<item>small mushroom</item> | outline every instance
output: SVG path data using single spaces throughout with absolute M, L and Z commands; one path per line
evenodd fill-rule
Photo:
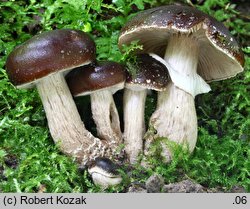
M 86 95 L 90 95 L 91 103 L 91 107 L 93 118 L 96 124 L 97 130 L 97 134 L 100 139 L 105 140 L 110 144 L 121 145 L 122 141 L 122 134 L 120 128 L 120 122 L 118 112 L 113 98 L 113 94 L 117 91 L 124 88 L 126 73 L 124 67 L 120 64 L 115 62 L 107 61 L 106 62 L 102 61 L 91 65 L 80 67 L 70 72 L 67 76 L 67 82 L 71 92 L 74 97 L 77 97 Z
M 172 81 L 168 86 L 166 90 L 159 93 L 157 108 L 150 119 L 150 123 L 155 129 L 157 133 L 156 136 L 165 137 L 180 144 L 186 144 L 191 153 L 195 146 L 197 138 L 197 120 L 194 102 L 194 97 L 198 94 L 209 92 L 211 87 L 204 80 L 208 82 L 230 78 L 243 71 L 244 57 L 242 51 L 234 38 L 225 26 L 212 17 L 194 8 L 178 5 L 168 5 L 146 10 L 133 17 L 122 29 L 119 38 L 119 46 L 130 43 L 135 40 L 139 40 L 138 44 L 143 45 L 143 53 L 154 53 L 164 58 L 164 62 L 168 64 L 170 76 Z
M 95 44 L 86 33 L 76 30 L 62 29 L 42 33 L 33 37 L 21 45 L 16 47 L 10 54 L 7 59 L 6 66 L 6 70 L 10 80 L 16 87 L 22 89 L 36 86 L 45 110 L 49 128 L 52 137 L 55 142 L 59 143 L 61 151 L 66 154 L 75 157 L 79 162 L 84 164 L 89 160 L 103 155 L 108 150 L 104 144 L 99 139 L 94 137 L 90 132 L 86 130 L 78 112 L 64 77 L 64 75 L 74 68 L 88 64 L 95 59 Z
M 110 186 L 114 186 L 120 184 L 122 180 L 121 176 L 119 175 L 118 170 L 119 167 L 110 160 L 107 158 L 98 158 L 93 161 L 92 161 L 88 167 L 88 172 L 91 176 L 95 184 L 101 186 L 102 188 L 106 188 Z
M 143 152 L 143 139 L 145 132 L 145 121 L 144 117 L 145 103 L 147 92 L 149 90 L 163 91 L 166 87 L 170 79 L 166 66 L 148 54 L 137 54 L 135 63 L 130 63 L 127 67 L 129 72 L 131 67 L 137 71 L 135 75 L 128 74 L 126 81 L 124 93 L 123 105 L 124 113 L 124 138 L 125 150 L 131 163 L 135 163 L 139 154 Z

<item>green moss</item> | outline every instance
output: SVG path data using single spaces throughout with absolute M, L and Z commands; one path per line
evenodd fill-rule
M 141 10 L 175 1 L 141 0 L 118 0 L 110 5 L 101 0 L 92 1 L 68 0 L 19 0 L 17 1 L 0 1 L 0 34 L 0 166 L 0 190 L 4 192 L 36 192 L 43 186 L 47 192 L 97 192 L 101 189 L 94 186 L 86 172 L 82 172 L 72 160 L 59 152 L 49 134 L 46 118 L 38 95 L 36 90 L 16 90 L 8 80 L 5 70 L 5 63 L 7 55 L 11 52 L 14 47 L 40 32 L 57 28 L 70 28 L 79 29 L 89 33 L 97 44 L 97 56 L 99 60 L 125 61 L 130 53 L 121 54 L 117 44 L 120 29 L 128 19 Z M 162 163 L 160 157 L 156 155 L 149 159 L 151 169 L 145 169 L 138 165 L 131 172 L 128 177 L 125 170 L 121 171 L 125 181 L 117 188 L 110 188 L 104 192 L 122 192 L 132 182 L 144 182 L 152 173 L 156 172 L 164 176 L 166 183 L 176 181 L 189 177 L 208 187 L 219 187 L 228 190 L 235 185 L 242 185 L 250 192 L 250 93 L 250 73 L 249 22 L 245 15 L 236 10 L 236 5 L 227 0 L 219 1 L 207 0 L 194 6 L 214 16 L 225 24 L 242 45 L 245 55 L 245 71 L 233 79 L 212 83 L 212 92 L 204 95 L 200 95 L 195 99 L 199 125 L 199 136 L 197 146 L 194 153 L 190 156 L 178 146 L 174 146 L 176 150 L 174 160 L 168 165 Z M 147 122 L 156 105 L 156 93 L 148 96 L 146 104 L 146 120 Z M 133 51 L 138 45 L 125 49 L 128 52 Z M 156 145 L 153 149 L 157 152 L 160 147 Z M 88 98 L 82 102 L 88 104 Z M 129 167 L 125 164 L 125 169 Z

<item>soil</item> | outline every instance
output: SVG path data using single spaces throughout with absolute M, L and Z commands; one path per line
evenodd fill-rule
M 237 185 L 233 186 L 231 190 L 226 190 L 223 188 L 207 188 L 198 183 L 191 179 L 186 179 L 179 182 L 176 182 L 168 184 L 164 184 L 164 180 L 163 177 L 157 174 L 155 174 L 148 178 L 148 179 L 145 184 L 131 184 L 128 189 L 127 193 L 244 193 L 248 192 L 244 189 L 244 187 Z

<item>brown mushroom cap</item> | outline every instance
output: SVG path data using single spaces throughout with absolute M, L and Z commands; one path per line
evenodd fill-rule
M 146 10 L 135 16 L 122 28 L 119 39 L 119 44 L 120 48 L 124 44 L 129 44 L 135 40 L 139 40 L 139 44 L 143 45 L 143 52 L 150 53 L 155 53 L 163 57 L 170 36 L 174 34 L 181 34 L 188 35 L 192 34 L 196 41 L 198 41 L 199 46 L 199 59 L 197 71 L 205 80 L 209 81 L 225 79 L 234 76 L 243 70 L 244 56 L 239 46 L 234 38 L 225 26 L 214 18 L 192 7 L 176 5 L 168 5 Z
M 121 176 L 119 174 L 119 166 L 115 164 L 110 160 L 102 157 L 103 158 L 98 158 L 88 166 L 88 171 L 91 176 L 94 183 L 100 186 L 105 188 L 109 186 L 111 186 L 118 185 L 122 180 Z
M 124 67 L 120 64 L 115 62 L 109 61 L 101 61 L 96 64 L 93 64 L 80 67 L 75 69 L 69 73 L 66 77 L 67 82 L 71 92 L 74 96 L 80 96 L 89 94 L 92 92 L 103 89 L 107 88 L 111 88 L 116 85 L 120 83 L 124 83 L 126 78 L 126 73 Z
M 7 59 L 6 65 L 7 73 L 9 77 L 11 82 L 15 85 L 21 87 L 31 83 L 36 80 L 49 75 L 58 71 L 63 71 L 68 70 L 85 64 L 95 59 L 95 53 L 96 49 L 94 41 L 85 33 L 81 31 L 77 30 L 63 29 L 55 30 L 42 33 L 33 37 L 19 46 L 14 49 L 10 54 Z
M 127 68 L 133 67 L 136 71 L 136 75 L 127 74 L 126 84 L 126 88 L 141 89 L 151 89 L 159 91 L 165 90 L 167 86 L 170 79 L 167 67 L 162 63 L 152 57 L 148 54 L 138 54 L 136 57 L 136 61 L 135 63 L 131 63 Z
M 113 177 L 113 178 L 119 175 L 118 168 L 119 170 L 119 166 L 111 161 L 110 159 L 102 157 L 100 157 L 94 160 L 95 161 L 90 162 L 88 166 L 88 170 L 90 173 L 98 171 L 104 175 L 109 177 Z

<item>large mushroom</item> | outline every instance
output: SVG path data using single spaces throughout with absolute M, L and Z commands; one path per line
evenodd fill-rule
M 91 103 L 91 107 L 93 118 L 95 122 L 97 129 L 97 134 L 100 139 L 105 140 L 110 144 L 114 144 L 118 146 L 122 144 L 122 135 L 120 127 L 120 122 L 118 112 L 113 98 L 113 94 L 117 91 L 124 88 L 124 85 L 126 76 L 126 72 L 122 64 L 110 61 L 101 61 L 94 64 L 80 67 L 75 69 L 68 74 L 66 79 L 71 92 L 74 97 L 77 97 L 86 95 L 90 95 Z
M 130 163 L 135 163 L 139 154 L 143 152 L 143 139 L 145 132 L 145 120 L 144 115 L 146 95 L 148 90 L 152 90 L 161 91 L 165 90 L 168 83 L 170 79 L 169 77 L 168 70 L 164 64 L 155 59 L 149 54 L 138 54 L 135 61 L 127 64 L 127 68 L 129 72 L 136 71 L 134 75 L 129 73 L 127 77 L 125 86 L 123 103 L 124 115 L 124 137 L 125 151 L 128 156 Z
M 168 86 L 166 91 L 159 92 L 157 108 L 150 119 L 150 123 L 155 129 L 157 133 L 156 136 L 165 137 L 180 144 L 186 144 L 191 153 L 195 146 L 197 138 L 197 120 L 194 102 L 194 97 L 198 94 L 204 93 L 209 91 L 210 87 L 204 80 L 208 82 L 230 78 L 243 71 L 244 58 L 241 50 L 235 39 L 224 25 L 212 17 L 192 7 L 176 5 L 168 5 L 146 10 L 135 16 L 122 28 L 119 39 L 119 46 L 130 43 L 135 40 L 139 40 L 139 44 L 143 45 L 143 52 L 154 53 L 164 58 L 163 62 L 165 62 L 170 66 L 169 71 L 172 82 Z
M 95 59 L 95 44 L 86 33 L 78 30 L 62 29 L 42 33 L 33 37 L 21 45 L 16 47 L 10 54 L 7 59 L 6 66 L 7 73 L 11 82 L 18 88 L 28 88 L 36 86 L 45 110 L 49 128 L 52 137 L 55 142 L 59 143 L 61 151 L 66 154 L 75 157 L 81 163 L 85 164 L 90 160 L 103 155 L 110 150 L 99 139 L 94 137 L 85 127 L 80 117 L 64 77 L 64 75 L 74 68 L 88 64 Z

